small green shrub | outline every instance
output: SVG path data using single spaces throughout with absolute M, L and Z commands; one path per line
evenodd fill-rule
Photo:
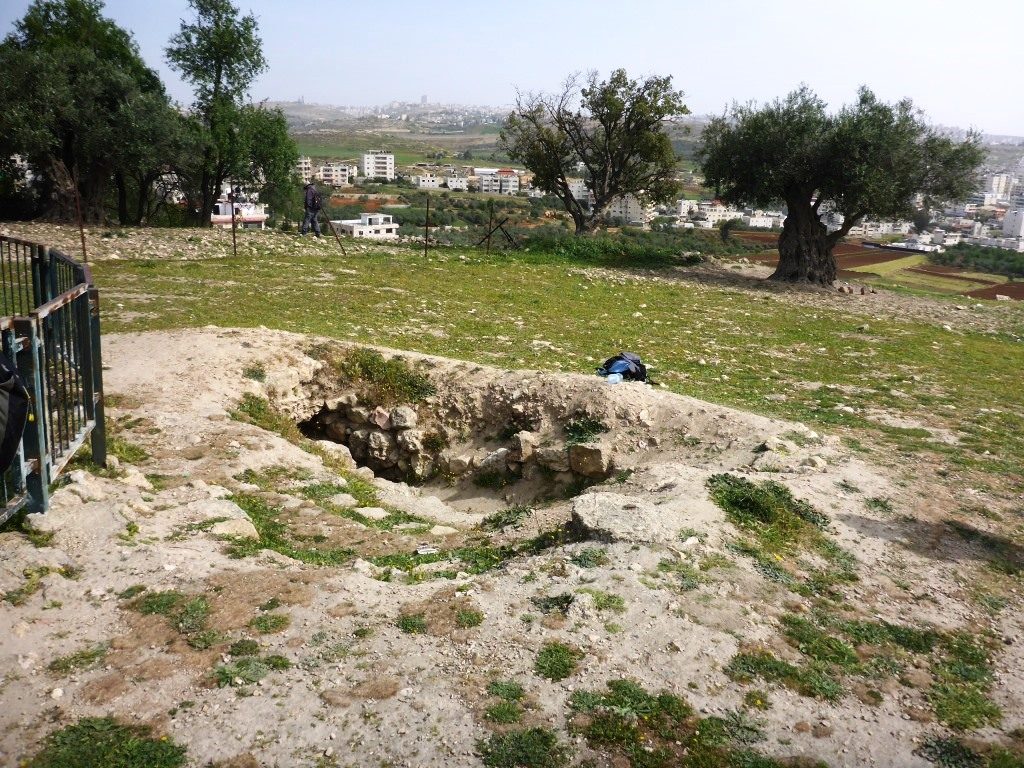
M 436 393 L 436 388 L 427 376 L 417 371 L 407 362 L 398 358 L 386 359 L 381 353 L 370 349 L 358 348 L 346 352 L 343 356 L 329 360 L 329 365 L 342 377 L 354 383 L 363 390 L 362 400 L 385 407 L 403 403 L 420 402 Z
M 396 626 L 403 632 L 409 634 L 421 634 L 427 632 L 427 626 L 424 614 L 419 613 L 413 614 L 404 614 L 400 616 L 396 622 Z
M 582 588 L 577 592 L 588 594 L 593 598 L 595 608 L 600 611 L 612 611 L 621 613 L 625 611 L 625 599 L 616 594 L 593 588 Z
M 591 442 L 598 435 L 608 431 L 608 427 L 601 422 L 589 417 L 585 416 L 570 421 L 565 425 L 566 443 L 570 445 L 574 444 Z
M 539 652 L 535 661 L 534 669 L 538 675 L 556 682 L 570 676 L 575 670 L 578 662 L 583 656 L 582 652 L 562 643 L 556 641 L 552 641 L 544 644 Z
M 598 547 L 588 547 L 579 551 L 571 558 L 571 562 L 582 568 L 591 568 L 606 565 L 609 561 L 606 549 Z
M 260 647 L 257 641 L 250 639 L 243 639 L 235 642 L 229 648 L 229 654 L 235 657 L 254 656 L 259 655 Z
M 484 615 L 481 611 L 472 609 L 459 609 L 456 614 L 456 623 L 459 628 L 470 628 L 478 626 L 484 622 Z
M 256 362 L 244 367 L 242 373 L 243 377 L 259 382 L 264 382 L 266 379 L 266 370 L 262 362 Z

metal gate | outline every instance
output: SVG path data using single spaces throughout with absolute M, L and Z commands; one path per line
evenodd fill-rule
M 25 508 L 33 512 L 44 512 L 49 506 L 49 487 L 79 448 L 90 438 L 93 461 L 104 466 L 107 460 L 103 412 L 99 309 L 99 297 L 88 268 L 58 251 L 36 243 L 0 235 L 0 334 L 3 356 L 20 374 L 30 396 L 28 420 L 16 459 L 2 475 L 0 523 Z

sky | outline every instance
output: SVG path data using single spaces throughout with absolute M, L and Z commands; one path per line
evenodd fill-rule
M 1024 1 L 990 0 L 976 6 L 957 0 L 542 0 L 429 0 L 356 3 L 333 0 L 234 0 L 242 12 L 256 15 L 269 69 L 252 83 L 251 98 L 355 106 L 385 105 L 394 101 L 493 105 L 510 105 L 518 92 L 555 92 L 571 72 L 596 70 L 603 75 L 622 67 L 634 78 L 669 74 L 695 114 L 718 114 L 732 102 L 767 102 L 805 83 L 834 108 L 853 101 L 859 85 L 866 85 L 887 102 L 909 97 L 936 124 L 978 129 L 986 133 L 1024 136 L 1024 92 L 1013 84 L 1024 69 Z M 160 72 L 173 99 L 188 104 L 191 91 L 166 64 L 163 51 L 183 18 L 193 18 L 187 0 L 107 0 L 103 12 L 133 34 L 147 63 Z M 0 0 L 0 27 L 5 35 L 31 4 L 25 0 Z

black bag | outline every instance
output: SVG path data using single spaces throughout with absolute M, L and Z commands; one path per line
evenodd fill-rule
M 29 408 L 29 398 L 27 390 L 18 374 L 4 355 L 0 354 L 0 473 L 5 472 L 13 462 L 19 447 L 26 422 Z
M 323 201 L 321 193 L 319 191 L 315 191 L 312 198 L 311 205 L 311 209 L 315 211 L 320 211 L 323 206 Z
M 607 376 L 611 374 L 621 374 L 623 380 L 644 382 L 648 381 L 646 366 L 641 361 L 639 356 L 630 352 L 620 352 L 619 354 L 606 360 L 602 366 L 596 369 L 599 376 Z

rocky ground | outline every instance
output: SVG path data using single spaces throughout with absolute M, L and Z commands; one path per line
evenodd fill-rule
M 928 654 L 896 653 L 897 670 L 867 674 L 872 659 L 889 658 L 872 642 L 855 643 L 859 671 L 837 676 L 842 694 L 816 697 L 787 684 L 736 674 L 736 656 L 765 651 L 799 666 L 821 657 L 792 628 L 826 612 L 838 619 L 984 637 L 991 669 L 983 690 L 1003 713 L 998 725 L 972 729 L 980 741 L 1010 744 L 1024 717 L 1024 646 L 1017 581 L 987 566 L 995 548 L 1014 565 L 1020 550 L 976 520 L 965 537 L 952 534 L 942 521 L 961 500 L 917 485 L 907 468 L 870 466 L 806 427 L 716 406 L 639 384 L 607 385 L 598 377 L 504 371 L 433 359 L 428 370 L 436 391 L 415 402 L 374 409 L 328 363 L 347 349 L 333 343 L 270 331 L 208 328 L 185 332 L 112 335 L 104 339 L 108 415 L 121 457 L 102 473 L 82 465 L 69 472 L 46 515 L 30 518 L 25 530 L 0 534 L 0 613 L 8 632 L 0 650 L 0 763 L 13 765 L 32 755 L 45 734 L 87 715 L 147 723 L 187 748 L 190 766 L 479 766 L 481 742 L 514 728 L 543 727 L 557 734 L 576 762 L 624 766 L 621 756 L 583 736 L 571 697 L 622 678 L 684 697 L 701 716 L 731 718 L 752 727 L 754 749 L 775 758 L 815 757 L 835 766 L 929 766 L 927 745 L 950 731 L 935 718 L 942 666 Z M 720 474 L 778 481 L 828 517 L 819 549 L 766 561 L 736 546 L 746 538 L 709 496 L 708 478 Z M 489 684 L 501 680 L 522 685 L 518 726 L 496 723 Z M 555 641 L 570 649 L 578 664 L 562 680 L 541 673 L 537 655 Z M 395 481 L 416 469 L 429 481 L 421 488 Z M 351 454 L 375 467 L 388 481 L 352 464 Z M 998 609 L 978 597 L 998 592 Z M 403 355 L 412 370 L 425 358 Z M 566 446 L 574 429 L 582 447 Z

